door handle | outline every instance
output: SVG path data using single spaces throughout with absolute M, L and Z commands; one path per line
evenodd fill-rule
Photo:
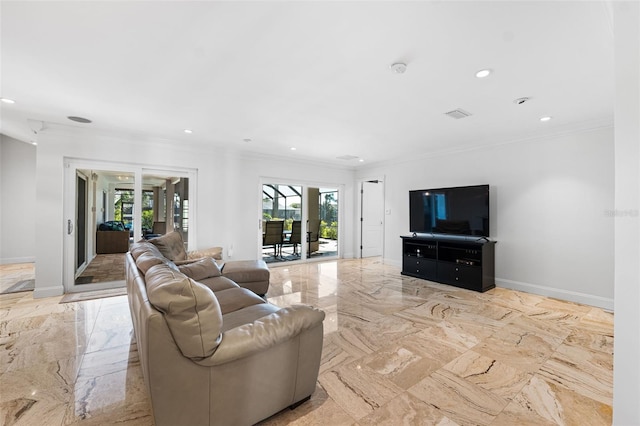
M 69 219 L 67 225 L 67 229 L 68 235 L 71 235 L 73 232 L 73 224 L 72 220 Z

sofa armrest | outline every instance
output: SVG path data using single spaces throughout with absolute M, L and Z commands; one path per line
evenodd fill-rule
M 305 305 L 294 305 L 280 310 L 247 324 L 234 328 L 223 333 L 221 342 L 214 353 L 209 357 L 193 361 L 198 364 L 207 367 L 226 363 L 249 356 L 257 352 L 264 350 L 291 339 L 304 331 L 322 324 L 325 316 L 324 311 Z
M 221 268 L 224 263 L 222 263 L 222 255 L 221 248 L 214 248 L 207 250 L 199 250 L 191 251 L 187 253 L 187 258 L 183 260 L 177 260 L 173 261 L 177 266 L 191 264 L 208 258 L 212 258 L 218 265 Z

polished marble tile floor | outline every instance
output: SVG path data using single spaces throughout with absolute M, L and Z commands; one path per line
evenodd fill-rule
M 17 263 L 13 264 L 4 264 L 0 265 L 0 293 L 10 288 L 19 282 L 36 278 L 35 277 L 35 270 L 34 263 Z
M 286 410 L 262 422 L 266 425 L 398 425 L 608 425 L 612 422 L 613 314 L 596 308 L 499 288 L 482 294 L 402 276 L 398 267 L 384 265 L 377 259 L 335 261 L 274 267 L 268 297 L 274 304 L 309 303 L 326 311 L 324 348 L 317 389 L 310 400 L 294 410 Z M 62 304 L 59 297 L 33 300 L 31 292 L 0 295 L 0 425 L 43 425 L 94 424 L 153 425 L 153 421 L 139 363 L 126 296 Z

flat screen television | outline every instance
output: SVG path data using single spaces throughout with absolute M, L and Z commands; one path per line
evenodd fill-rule
M 419 233 L 489 237 L 489 185 L 470 186 L 417 190 L 410 190 L 410 232 L 418 234 Z

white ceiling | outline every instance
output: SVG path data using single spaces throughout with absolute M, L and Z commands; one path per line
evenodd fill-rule
M 26 119 L 112 131 L 142 138 L 175 140 L 185 144 L 212 144 L 220 147 L 357 166 L 420 154 L 448 151 L 612 124 L 614 87 L 613 35 L 609 5 L 605 2 L 417 2 L 267 2 L 19 2 L 1 1 L 1 96 L 17 101 L 13 105 L 2 104 L 1 133 L 27 141 L 34 139 Z M 474 114 L 457 121 L 443 114 L 458 107 Z M 407 73 L 397 75 L 389 69 L 393 62 L 407 63 Z M 91 118 L 93 124 L 83 125 L 66 120 L 69 115 Z M 495 70 L 487 79 L 476 79 L 475 72 L 486 67 Z M 521 106 L 512 100 L 526 96 L 532 99 Z M 538 121 L 543 114 L 555 117 L 545 124 Z M 361 158 L 365 161 L 335 159 L 347 155 Z

